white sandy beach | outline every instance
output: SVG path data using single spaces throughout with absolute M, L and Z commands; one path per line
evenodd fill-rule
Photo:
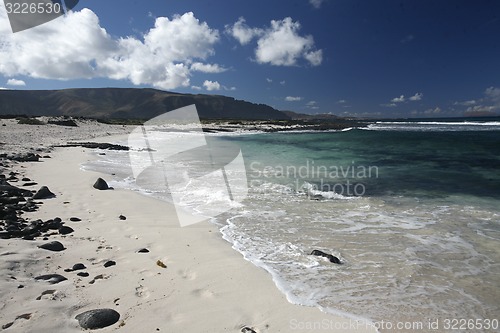
M 124 332 L 252 332 L 242 328 L 247 327 L 257 332 L 376 332 L 365 323 L 328 314 L 314 308 L 291 304 L 277 288 L 268 273 L 247 261 L 222 238 L 216 226 L 207 222 L 191 227 L 180 228 L 173 205 L 126 190 L 96 190 L 91 186 L 97 178 L 107 176 L 79 169 L 81 164 L 93 158 L 88 148 L 55 148 L 47 159 L 36 162 L 17 163 L 13 169 L 39 183 L 28 189 L 37 189 L 42 185 L 48 186 L 57 197 L 44 200 L 37 212 L 25 213 L 23 217 L 31 220 L 60 218 L 75 231 L 68 235 L 54 234 L 49 240 L 59 240 L 67 249 L 58 253 L 36 248 L 47 241 L 42 240 L 0 239 L 0 326 L 12 323 L 5 332 L 77 332 L 82 331 L 75 316 L 83 311 L 101 308 L 112 308 L 121 314 L 117 324 L 95 331 L 108 332 L 118 330 Z M 125 134 L 132 128 L 98 124 L 84 124 L 74 129 L 48 125 L 43 126 L 15 125 L 9 120 L 1 120 L 9 126 L 0 127 L 0 142 L 15 144 L 20 149 L 38 141 L 35 147 L 73 140 L 95 141 L 95 136 L 102 136 L 99 141 L 109 142 L 113 139 L 105 134 Z M 35 276 L 54 273 L 64 275 L 68 280 L 55 284 L 34 280 Z M 85 264 L 86 270 L 70 272 L 63 271 L 77 263 Z M 110 259 L 117 264 L 107 268 L 102 265 Z M 89 272 L 89 277 L 78 277 L 77 272 Z M 33 136 L 23 141 L 23 131 Z M 79 217 L 81 222 L 71 222 L 70 217 Z M 158 260 L 165 264 L 167 268 L 159 267 Z M 147 253 L 136 252 L 144 248 L 149 249 Z M 126 220 L 120 220 L 120 215 L 126 216 Z

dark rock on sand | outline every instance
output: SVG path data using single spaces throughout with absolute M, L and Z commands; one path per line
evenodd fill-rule
M 67 278 L 59 274 L 45 274 L 47 275 L 43 275 L 35 277 L 35 280 L 43 280 L 48 282 L 51 284 L 56 284 L 61 282 L 67 280 Z
M 82 220 L 80 218 L 76 217 L 72 217 L 71 216 L 70 221 L 75 222 L 79 222 Z
M 318 250 L 313 250 L 311 253 L 311 255 L 319 256 L 327 258 L 330 262 L 337 264 L 342 264 L 342 262 L 336 257 L 331 254 L 328 254 L 322 251 Z
M 53 242 L 46 243 L 39 246 L 37 247 L 44 249 L 52 251 L 59 252 L 65 250 L 65 248 L 63 244 L 58 241 L 51 241 Z
M 255 333 L 257 332 L 253 329 L 245 326 L 244 328 L 243 326 L 240 332 L 243 333 Z
M 126 220 L 127 219 L 124 215 L 120 215 L 119 218 L 121 220 Z
M 110 267 L 116 265 L 116 262 L 111 260 L 107 261 L 105 264 L 104 262 L 104 266 L 105 268 Z
M 75 318 L 79 323 L 80 326 L 85 329 L 98 329 L 106 327 L 115 324 L 120 319 L 120 315 L 117 311 L 107 308 L 109 309 L 97 309 L 91 310 L 78 314 Z
M 150 252 L 147 248 L 143 248 L 139 250 L 138 249 L 137 253 L 149 253 Z
M 74 229 L 70 227 L 66 226 L 61 226 L 59 229 L 59 233 L 62 235 L 66 235 L 71 233 L 74 232 Z
M 81 147 L 93 149 L 98 149 L 117 150 L 121 150 L 128 151 L 129 147 L 121 145 L 114 144 L 108 143 L 86 142 L 74 142 L 58 147 Z
M 57 125 L 62 126 L 78 127 L 78 124 L 72 119 L 68 119 L 66 120 L 49 120 L 48 123 L 49 124 Z
M 89 275 L 89 273 L 87 272 L 81 272 L 77 273 L 78 276 L 83 277 L 88 277 Z
M 51 198 L 55 197 L 55 194 L 51 192 L 47 186 L 42 186 L 36 193 L 33 197 L 33 199 L 44 199 Z
M 96 182 L 94 183 L 93 187 L 99 190 L 105 190 L 110 189 L 110 188 L 105 180 L 101 178 L 98 178 Z
M 73 264 L 72 268 L 68 269 L 65 269 L 65 272 L 70 272 L 78 270 L 86 269 L 86 266 L 85 265 L 81 263 L 78 263 L 74 265 Z

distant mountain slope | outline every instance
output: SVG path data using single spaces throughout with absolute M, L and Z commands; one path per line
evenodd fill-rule
M 284 113 L 264 104 L 256 104 L 220 95 L 188 94 L 169 92 L 152 89 L 122 88 L 86 88 L 84 89 L 45 90 L 0 90 L 0 115 L 60 116 L 103 118 L 138 119 L 149 119 L 166 112 L 188 105 L 195 104 L 201 118 L 210 119 L 289 119 L 290 117 Z

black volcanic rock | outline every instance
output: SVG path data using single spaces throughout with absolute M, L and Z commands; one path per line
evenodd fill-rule
M 47 186 L 42 186 L 36 193 L 33 197 L 33 199 L 46 199 L 55 197 L 55 194 L 51 192 Z
M 342 264 L 342 262 L 336 257 L 331 254 L 328 254 L 322 251 L 318 250 L 313 250 L 311 253 L 311 255 L 319 256 L 327 258 L 330 262 L 337 264 Z
M 59 274 L 45 274 L 47 275 L 43 275 L 35 277 L 35 280 L 41 280 L 49 282 L 51 284 L 56 284 L 61 282 L 67 280 L 67 278 Z
M 111 260 L 107 261 L 106 264 L 105 262 L 103 266 L 106 268 L 116 265 L 116 262 Z
M 109 309 L 97 309 L 91 310 L 78 314 L 75 318 L 83 329 L 98 329 L 106 327 L 115 324 L 120 319 L 120 315 L 117 311 L 107 308 Z
M 68 226 L 61 226 L 58 231 L 62 235 L 66 235 L 74 232 L 74 229 Z
M 63 244 L 58 241 L 51 241 L 53 242 L 46 243 L 39 246 L 38 247 L 43 249 L 51 251 L 58 252 L 65 250 L 65 248 Z
M 98 178 L 94 184 L 93 187 L 96 189 L 101 190 L 105 190 L 110 189 L 110 188 L 105 180 L 101 178 Z

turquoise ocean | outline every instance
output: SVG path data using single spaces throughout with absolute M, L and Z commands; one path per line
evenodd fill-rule
M 207 140 L 218 145 L 230 144 L 240 147 L 244 159 L 249 190 L 247 198 L 224 213 L 211 218 L 225 239 L 248 260 L 269 272 L 277 286 L 292 303 L 318 307 L 325 311 L 374 321 L 415 323 L 411 331 L 428 332 L 446 331 L 443 325 L 456 323 L 454 332 L 498 331 L 500 315 L 500 121 L 479 120 L 380 121 L 361 129 L 320 132 L 287 132 L 244 134 L 207 134 Z M 143 189 L 132 181 L 128 155 L 123 152 L 110 152 L 83 167 L 114 175 L 113 186 L 126 188 L 162 198 L 169 198 L 164 187 Z M 206 201 L 186 202 L 186 208 L 196 210 L 197 205 L 224 205 L 206 188 Z M 310 254 L 315 248 L 339 257 L 343 265 L 337 265 Z M 491 322 L 491 330 L 461 327 L 465 320 L 478 320 L 483 323 Z M 439 322 L 440 330 L 429 329 L 429 322 Z

